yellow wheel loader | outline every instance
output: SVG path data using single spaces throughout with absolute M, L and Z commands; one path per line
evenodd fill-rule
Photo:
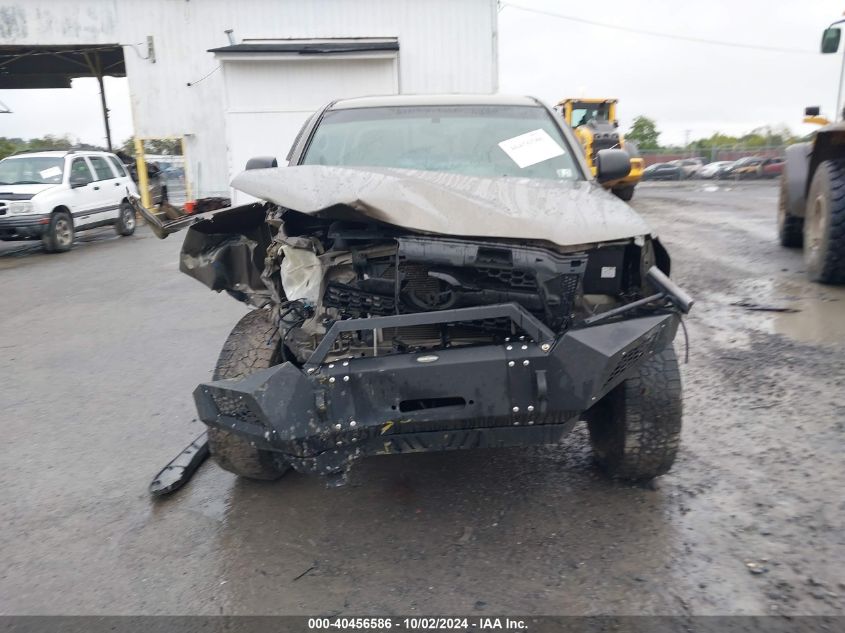
M 831 120 L 820 115 L 820 107 L 810 107 L 805 110 L 804 122 L 821 125 L 807 141 L 794 144 L 785 149 L 777 222 L 780 245 L 787 247 L 803 247 L 806 271 L 812 281 L 830 284 L 845 284 L 845 114 L 840 111 L 843 83 L 840 79 L 836 115 L 843 118 Z M 845 19 L 840 19 L 823 32 L 821 53 L 835 53 L 840 49 L 841 29 L 845 24 Z
M 568 98 L 560 101 L 557 105 L 565 120 L 574 131 L 582 146 L 588 163 L 594 176 L 596 172 L 595 157 L 598 151 L 605 149 L 623 149 L 629 154 L 631 166 L 629 174 L 621 179 L 603 183 L 604 188 L 609 189 L 621 199 L 627 201 L 632 199 L 635 187 L 642 177 L 644 163 L 635 144 L 631 142 L 625 142 L 623 136 L 618 130 L 618 121 L 616 117 L 617 99 Z

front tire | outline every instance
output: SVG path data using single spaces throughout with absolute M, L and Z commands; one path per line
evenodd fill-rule
M 792 248 L 800 248 L 803 243 L 803 239 L 804 219 L 790 214 L 788 211 L 788 183 L 785 169 L 781 176 L 780 187 L 778 213 L 778 236 L 779 242 L 783 247 Z
M 47 229 L 42 237 L 42 241 L 44 250 L 51 253 L 68 251 L 72 248 L 74 237 L 74 229 L 72 216 L 66 211 L 56 211 L 52 215 Z
M 682 422 L 682 391 L 679 368 L 674 350 L 671 346 L 648 358 L 641 366 L 638 374 L 620 384 L 587 412 L 587 422 L 595 459 L 601 468 L 612 477 L 633 480 L 647 480 L 666 473 L 674 462 L 679 447 Z
M 234 327 L 223 346 L 214 371 L 213 380 L 242 378 L 256 371 L 274 366 L 282 361 L 281 344 L 279 330 L 270 320 L 270 311 L 258 309 L 247 313 Z M 291 468 L 275 452 L 258 449 L 241 437 L 221 429 L 209 427 L 208 432 L 210 454 L 222 468 L 243 477 L 262 480 L 276 480 Z
M 804 252 L 807 271 L 812 281 L 830 284 L 845 284 L 845 160 L 829 160 L 821 163 L 816 170 L 811 183 L 808 195 L 804 221 Z
M 124 202 L 120 204 L 118 220 L 115 224 L 115 231 L 121 236 L 129 236 L 134 233 L 136 226 L 136 220 L 135 211 L 128 202 Z

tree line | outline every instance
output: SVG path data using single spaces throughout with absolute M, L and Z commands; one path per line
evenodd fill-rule
M 106 147 L 75 141 L 66 135 L 47 135 L 43 137 L 31 139 L 0 137 L 0 159 L 16 153 L 38 151 L 61 150 L 85 150 L 106 151 Z M 145 153 L 150 154 L 181 155 L 181 144 L 178 139 L 156 139 L 144 141 Z M 114 149 L 116 152 L 125 154 L 133 158 L 135 157 L 134 139 L 130 137 Z
M 701 138 L 692 141 L 686 146 L 661 146 L 659 139 L 661 133 L 658 129 L 655 121 L 645 116 L 639 116 L 634 119 L 631 127 L 625 135 L 625 139 L 635 142 L 640 150 L 650 151 L 661 150 L 670 151 L 691 150 L 706 152 L 716 148 L 754 149 L 770 146 L 781 146 L 790 144 L 800 140 L 785 126 L 763 126 L 756 128 L 741 136 L 732 136 L 716 132 L 709 137 Z

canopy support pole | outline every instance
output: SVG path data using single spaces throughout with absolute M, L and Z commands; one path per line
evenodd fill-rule
M 94 53 L 96 65 L 86 52 L 84 56 L 91 72 L 97 79 L 99 85 L 100 93 L 101 105 L 103 116 L 106 138 L 107 147 L 109 152 L 113 151 L 109 119 L 109 111 L 105 94 L 103 77 L 100 58 L 98 53 Z

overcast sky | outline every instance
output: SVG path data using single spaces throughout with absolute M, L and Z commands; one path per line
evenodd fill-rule
M 842 0 L 685 0 L 574 2 L 559 0 L 505 0 L 506 4 L 520 5 L 592 21 L 686 37 L 734 42 L 757 46 L 805 50 L 807 54 L 746 49 L 661 38 L 531 13 L 505 5 L 499 14 L 500 91 L 536 95 L 551 103 L 567 96 L 619 97 L 622 129 L 627 129 L 633 117 L 642 114 L 657 120 L 662 143 L 683 143 L 688 130 L 692 139 L 718 131 L 738 135 L 760 125 L 785 125 L 802 134 L 810 129 L 799 122 L 805 105 L 820 105 L 826 114 L 834 113 L 841 55 L 818 54 L 821 31 L 842 14 L 845 4 Z M 70 90 L 0 90 L 0 98 L 14 113 L 0 115 L 0 136 L 27 138 L 66 133 L 84 142 L 104 143 L 97 84 L 94 79 L 78 79 Z M 106 78 L 114 142 L 119 143 L 133 133 L 126 80 Z

